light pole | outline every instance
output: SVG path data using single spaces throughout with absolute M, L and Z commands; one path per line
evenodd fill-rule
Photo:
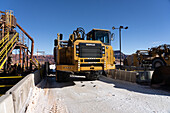
M 115 28 L 113 25 L 112 29 L 114 30 L 115 29 L 119 29 L 119 41 L 120 45 L 119 43 L 120 47 L 120 70 L 121 68 L 121 29 L 128 29 L 128 26 L 125 27 L 121 26 L 119 28 Z

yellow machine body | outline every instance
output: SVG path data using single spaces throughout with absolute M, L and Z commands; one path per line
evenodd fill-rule
M 152 49 L 144 50 L 139 50 L 134 54 L 128 56 L 127 59 L 127 63 L 124 65 L 133 66 L 140 67 L 145 65 L 155 68 L 161 66 L 170 66 L 170 45 L 169 45 L 163 44 L 165 45 L 159 45 L 161 46 L 150 48 Z
M 68 71 L 76 71 L 74 72 L 80 71 L 101 70 L 115 69 L 115 65 L 114 64 L 115 58 L 113 56 L 113 51 L 112 46 L 103 44 L 99 41 L 95 41 L 81 40 L 77 40 L 74 44 L 74 48 L 72 47 L 65 48 L 59 47 L 58 50 L 57 63 L 56 67 L 57 70 Z M 76 45 L 79 45 L 80 43 L 89 44 L 100 44 L 104 47 L 109 49 L 106 50 L 106 54 L 104 54 L 103 53 L 102 58 L 80 58 L 76 52 Z M 88 66 L 80 66 L 83 64 L 92 64 Z M 96 66 L 93 64 L 103 64 L 100 66 Z
M 76 41 L 75 38 L 75 34 L 71 34 L 69 39 L 68 41 L 64 41 L 60 40 L 60 36 L 58 33 L 58 37 L 56 43 L 57 43 L 54 50 L 54 55 L 56 63 L 56 71 L 73 72 L 80 73 L 78 72 L 84 73 L 82 72 L 101 71 L 106 71 L 110 69 L 115 69 L 115 63 L 114 65 L 115 60 L 114 53 L 111 45 L 109 44 L 105 45 L 102 41 L 98 40 L 90 40 L 87 34 L 87 38 L 86 40 L 81 38 L 80 34 L 77 34 Z M 104 30 L 97 30 L 100 32 L 101 31 L 102 32 L 106 30 Z M 95 29 L 91 30 L 94 31 L 94 30 Z M 63 43 L 63 45 L 60 44 Z M 110 32 L 107 30 L 105 31 L 107 31 Z

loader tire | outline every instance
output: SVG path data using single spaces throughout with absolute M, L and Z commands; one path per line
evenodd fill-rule
M 57 82 L 61 82 L 62 81 L 61 76 L 61 72 L 59 71 L 55 72 L 57 73 L 56 78 L 57 78 Z
M 170 89 L 170 73 L 169 69 L 170 71 L 170 66 L 162 66 L 160 67 L 155 69 L 152 76 L 151 82 L 151 86 L 153 86 L 157 85 L 157 87 L 160 86 L 158 87 L 162 86 L 166 86 L 165 85 L 169 87 Z
M 86 79 L 91 80 L 98 80 L 100 76 L 101 75 L 95 74 L 87 74 L 86 77 Z
M 70 75 L 69 73 L 60 71 L 57 71 L 57 82 L 65 82 L 69 81 Z
M 155 59 L 152 63 L 152 66 L 154 69 L 160 67 L 161 66 L 165 66 L 165 64 L 163 60 L 159 59 Z

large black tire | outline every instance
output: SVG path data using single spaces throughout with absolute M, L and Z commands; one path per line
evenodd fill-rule
M 158 86 L 156 87 L 160 86 L 158 87 L 166 85 L 167 86 L 170 88 L 170 73 L 169 69 L 170 71 L 170 66 L 162 66 L 160 67 L 155 69 L 153 75 L 152 74 L 151 86 L 156 85 Z
M 108 71 L 102 71 L 102 75 L 107 77 Z
M 56 72 L 57 76 L 56 74 L 56 80 L 57 82 L 61 82 L 61 72 L 59 71 Z
M 161 68 L 163 67 L 159 67 L 155 69 L 152 76 L 151 82 L 151 86 L 154 84 L 158 84 L 162 82 L 163 82 L 163 76 L 161 74 Z
M 69 81 L 70 77 L 70 73 L 59 71 L 57 71 L 57 82 L 65 82 Z
M 152 63 L 152 68 L 155 68 L 153 69 L 160 67 L 161 66 L 165 66 L 166 64 L 163 60 L 159 59 L 154 59 Z
M 86 79 L 91 80 L 98 80 L 100 76 L 101 75 L 97 74 L 93 73 L 94 74 L 91 73 L 86 75 Z

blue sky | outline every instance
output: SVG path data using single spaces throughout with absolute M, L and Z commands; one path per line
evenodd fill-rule
M 0 10 L 4 11 L 7 9 L 13 10 L 19 24 L 34 38 L 35 42 L 35 47 L 34 51 L 40 50 L 44 50 L 48 54 L 53 54 L 54 40 L 59 32 L 64 34 L 64 39 L 68 39 L 69 34 L 78 27 L 83 27 L 87 33 L 89 31 L 93 28 L 109 29 L 111 32 L 115 33 L 115 39 L 112 44 L 114 50 L 119 50 L 119 39 L 118 30 L 112 30 L 112 26 L 118 27 L 121 25 L 130 27 L 128 30 L 122 30 L 122 51 L 127 54 L 131 54 L 135 52 L 139 49 L 145 49 L 165 43 L 170 45 L 170 0 L 59 0 L 2 0 Z

